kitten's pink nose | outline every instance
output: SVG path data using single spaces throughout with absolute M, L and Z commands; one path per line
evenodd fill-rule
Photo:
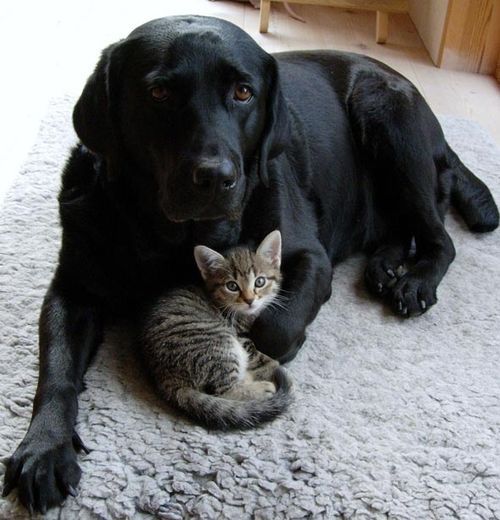
M 244 298 L 244 300 L 249 306 L 253 306 L 252 305 L 254 301 L 254 298 Z

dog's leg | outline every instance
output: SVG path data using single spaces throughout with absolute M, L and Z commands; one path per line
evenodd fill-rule
M 391 286 L 389 298 L 396 313 L 405 316 L 421 314 L 437 301 L 436 290 L 455 255 L 453 243 L 444 226 L 444 212 L 447 205 L 439 203 L 442 197 L 446 202 L 450 179 L 440 176 L 436 164 L 436 157 L 444 152 L 446 144 L 439 124 L 422 97 L 408 81 L 393 74 L 368 69 L 359 73 L 355 79 L 349 99 L 349 113 L 371 175 L 375 197 L 374 203 L 388 229 L 398 229 L 403 236 L 414 237 L 416 248 L 415 263 Z M 399 260 L 399 250 L 393 246 L 384 252 L 380 251 L 378 257 L 388 255 L 390 261 Z M 391 264 L 390 269 L 389 277 L 395 269 Z
M 414 262 L 405 274 L 399 278 L 392 288 L 389 296 L 389 300 L 395 312 L 402 316 L 407 317 L 422 314 L 438 301 L 436 293 L 439 284 L 455 256 L 455 249 L 452 241 L 444 226 L 436 200 L 434 179 L 436 175 L 435 168 L 432 158 L 424 153 L 422 157 L 409 157 L 404 160 L 404 174 L 402 169 L 398 169 L 397 173 L 401 178 L 400 182 L 395 184 L 398 194 L 395 199 L 400 210 L 400 218 L 405 220 L 409 230 L 414 236 L 416 248 Z
M 250 332 L 250 336 L 258 349 L 272 358 L 284 363 L 293 359 L 305 340 L 305 329 L 316 316 L 322 304 L 329 298 L 331 293 L 332 267 L 326 252 L 318 242 L 315 248 L 312 243 L 308 250 L 304 244 L 304 250 L 290 255 L 284 263 L 284 277 L 283 288 L 287 298 L 283 305 L 277 306 L 269 305 L 258 317 Z M 287 245 L 287 238 L 285 234 L 283 241 Z
M 11 490 L 17 487 L 20 500 L 30 512 L 36 511 L 45 512 L 48 508 L 60 504 L 68 494 L 74 495 L 81 475 L 76 459 L 76 452 L 85 448 L 74 428 L 78 408 L 77 396 L 82 387 L 83 376 L 92 356 L 102 339 L 102 319 L 96 308 L 78 302 L 72 293 L 64 292 L 59 288 L 56 280 L 48 291 L 41 312 L 39 327 L 39 342 L 40 353 L 39 380 L 34 402 L 32 419 L 26 436 L 8 462 L 5 474 L 3 496 L 9 494 Z

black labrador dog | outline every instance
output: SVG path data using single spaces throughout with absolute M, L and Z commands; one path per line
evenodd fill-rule
M 127 38 L 105 49 L 74 110 L 74 125 L 82 143 L 75 147 L 65 167 L 59 201 L 63 234 L 59 265 L 42 307 L 40 322 L 40 375 L 29 432 L 9 461 L 6 469 L 4 496 L 17 486 L 20 500 L 30 510 L 44 511 L 74 493 L 81 474 L 75 453 L 84 447 L 74 429 L 78 397 L 86 368 L 102 338 L 103 322 L 117 316 L 140 314 L 141 306 L 166 288 L 198 281 L 192 248 L 199 243 L 221 250 L 239 243 L 257 244 L 268 232 L 280 228 L 283 238 L 284 288 L 289 296 L 286 310 L 269 307 L 257 320 L 251 334 L 258 348 L 283 362 L 292 359 L 304 341 L 305 330 L 331 292 L 332 266 L 356 250 L 369 253 L 365 279 L 369 290 L 384 299 L 403 317 L 421 314 L 436 303 L 436 290 L 454 257 L 454 246 L 444 226 L 444 216 L 451 202 L 473 232 L 491 231 L 498 226 L 499 214 L 488 188 L 462 164 L 445 140 L 438 121 L 413 85 L 387 66 L 361 55 L 328 51 L 267 54 L 250 37 L 232 23 L 212 18 L 188 16 L 155 20 L 136 29 Z

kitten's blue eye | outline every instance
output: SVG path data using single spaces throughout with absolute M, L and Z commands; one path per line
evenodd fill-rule
M 266 278 L 262 276 L 260 276 L 256 278 L 255 283 L 254 282 L 255 287 L 260 288 L 264 286 L 266 282 Z
M 226 283 L 226 287 L 229 291 L 233 292 L 237 292 L 239 291 L 239 287 L 236 282 L 232 281 L 230 281 Z

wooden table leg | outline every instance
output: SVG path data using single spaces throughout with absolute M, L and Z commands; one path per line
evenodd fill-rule
M 267 33 L 268 31 L 270 11 L 271 4 L 271 0 L 260 0 L 260 26 L 259 31 L 262 33 Z
M 376 14 L 376 43 L 384 43 L 387 41 L 389 16 L 387 12 L 377 11 Z

